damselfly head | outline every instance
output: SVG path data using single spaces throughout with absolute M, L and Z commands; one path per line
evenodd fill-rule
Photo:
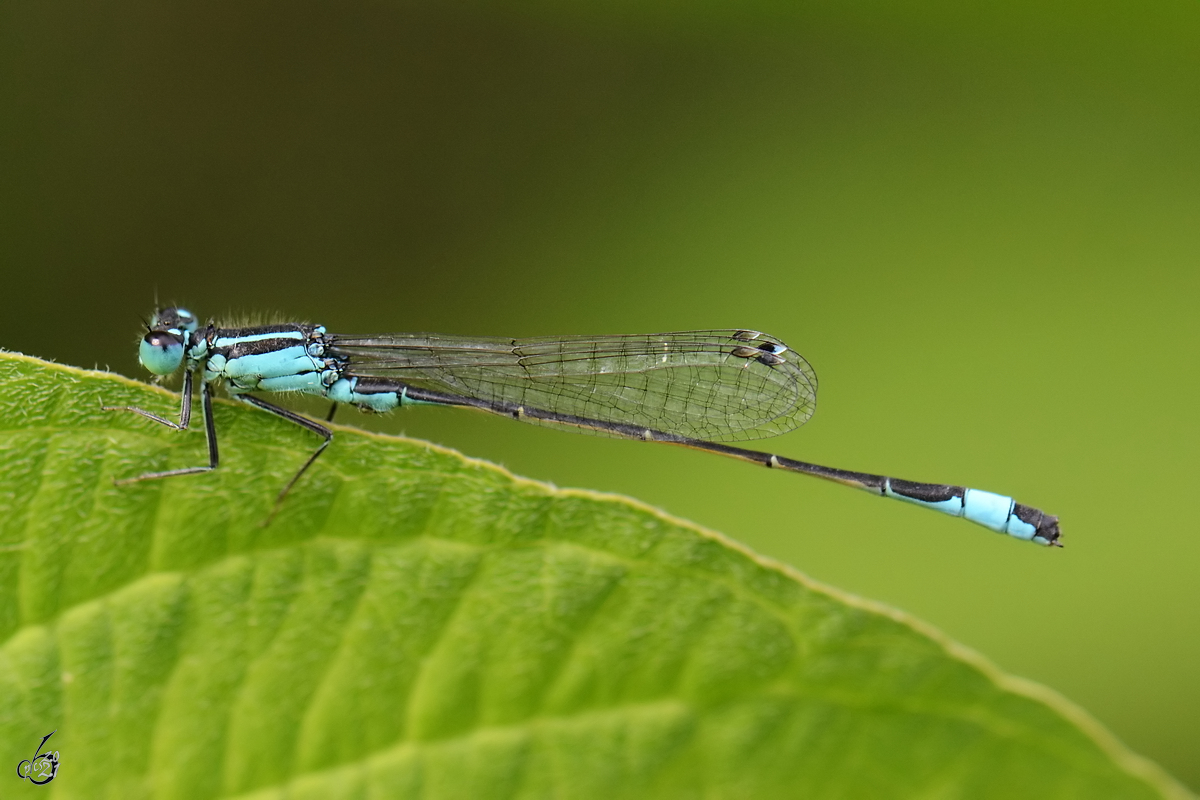
M 155 312 L 148 324 L 149 330 L 143 337 L 139 347 L 139 361 L 148 370 L 156 375 L 163 376 L 168 375 L 176 371 L 182 363 L 185 349 L 185 341 L 190 333 L 197 329 L 196 317 L 189 311 L 178 308 L 169 308 Z

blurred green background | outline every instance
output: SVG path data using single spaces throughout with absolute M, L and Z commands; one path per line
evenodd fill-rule
M 601 3 L 486 3 L 427 8 L 398 3 L 68 3 L 25 0 L 0 6 L 0 264 L 4 273 L 0 347 L 142 377 L 134 355 L 140 320 L 159 298 L 219 319 L 255 311 L 323 322 L 333 331 L 427 330 L 515 336 L 744 326 L 776 333 L 807 356 L 822 377 L 818 413 L 805 429 L 761 446 L 819 464 L 990 488 L 1062 516 L 1068 549 L 1055 553 L 1005 540 L 967 524 L 838 487 L 673 448 L 577 436 L 441 408 L 342 420 L 435 440 L 543 480 L 629 494 L 727 534 L 818 579 L 897 606 L 928 620 L 1011 671 L 1047 684 L 1087 708 L 1129 745 L 1200 788 L 1200 542 L 1194 518 L 1200 219 L 1200 3 L 1035 2 Z

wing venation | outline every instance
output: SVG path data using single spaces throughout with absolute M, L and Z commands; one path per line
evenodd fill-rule
M 710 441 L 739 441 L 779 435 L 806 423 L 815 409 L 817 377 L 807 361 L 776 338 L 754 331 L 729 329 L 655 334 L 512 339 L 461 337 L 430 334 L 330 335 L 333 353 L 349 359 L 349 374 L 393 379 L 408 385 L 461 395 L 489 403 L 518 405 L 608 422 L 619 422 Z

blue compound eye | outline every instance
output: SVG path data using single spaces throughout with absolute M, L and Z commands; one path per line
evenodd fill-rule
M 182 340 L 175 334 L 165 331 L 151 331 L 143 337 L 139 347 L 139 360 L 146 369 L 157 375 L 169 375 L 178 369 L 182 363 L 184 348 Z

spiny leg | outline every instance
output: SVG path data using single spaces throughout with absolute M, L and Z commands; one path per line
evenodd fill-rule
M 340 403 L 335 402 L 334 401 L 331 406 L 329 411 L 324 418 L 324 421 L 328 423 L 332 422 Z
M 117 479 L 113 482 L 117 485 L 125 485 L 146 480 L 208 472 L 217 468 L 219 464 L 219 453 L 212 408 L 211 391 L 208 383 L 201 383 L 201 399 L 209 461 L 209 465 L 146 473 L 132 478 Z M 126 406 L 112 407 L 102 406 L 102 410 L 111 411 L 121 410 L 135 413 L 176 430 L 188 430 L 191 416 L 192 372 L 185 372 L 179 422 L 172 421 L 138 407 Z
M 176 430 L 188 430 L 190 422 L 192 394 L 193 374 L 189 371 L 184 373 L 184 378 L 181 396 L 181 404 L 178 423 L 138 407 L 130 406 L 121 406 L 111 407 L 102 405 L 101 409 L 107 411 L 126 411 L 135 413 Z
M 334 434 L 328 428 L 297 413 L 275 405 L 252 395 L 239 395 L 238 399 L 271 413 L 324 437 L 324 440 L 309 457 L 278 494 L 273 509 L 264 521 L 263 526 L 269 525 L 281 508 L 282 502 L 296 483 L 331 443 Z

